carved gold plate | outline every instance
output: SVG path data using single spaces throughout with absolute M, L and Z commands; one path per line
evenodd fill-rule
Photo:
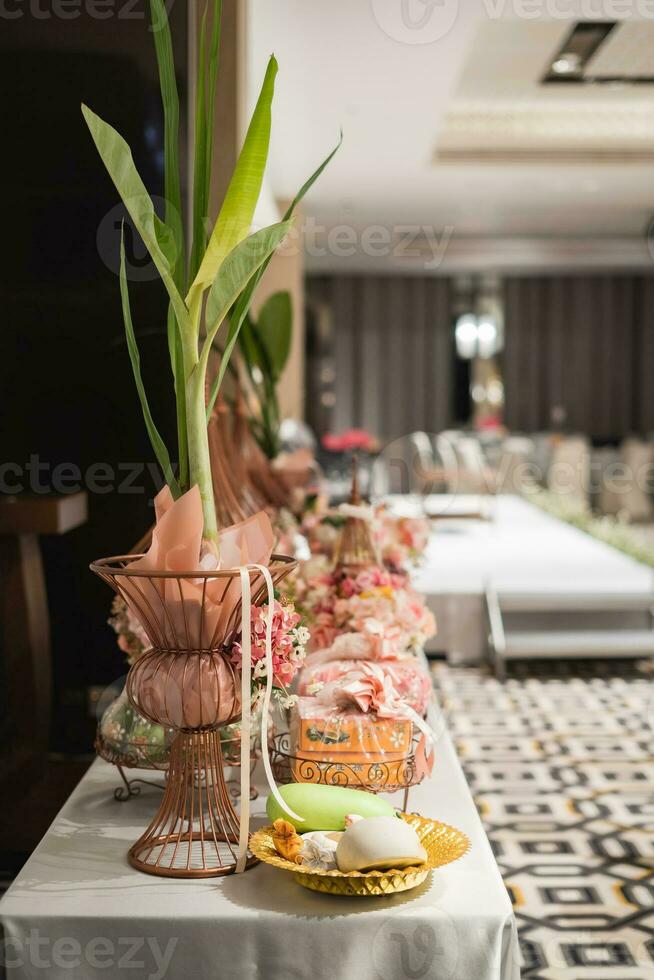
M 371 896 L 390 895 L 416 887 L 424 881 L 432 869 L 451 863 L 465 854 L 471 845 L 468 837 L 457 829 L 435 820 L 428 819 L 415 814 L 400 813 L 400 817 L 414 827 L 427 853 L 427 861 L 422 864 L 394 870 L 344 873 L 337 870 L 304 868 L 281 857 L 273 846 L 271 825 L 255 832 L 250 839 L 250 851 L 262 861 L 293 874 L 297 882 L 307 888 L 329 894 L 355 896 Z

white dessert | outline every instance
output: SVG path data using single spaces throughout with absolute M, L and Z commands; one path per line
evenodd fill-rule
M 336 860 L 339 870 L 343 872 L 394 869 L 399 869 L 424 863 L 427 859 L 427 855 L 413 827 L 398 817 L 379 816 L 364 819 L 354 822 L 344 831 L 336 848 Z

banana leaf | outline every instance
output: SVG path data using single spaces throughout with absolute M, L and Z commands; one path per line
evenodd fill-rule
M 176 249 L 176 257 L 172 271 L 174 281 L 181 295 L 185 294 L 185 247 L 182 220 L 182 207 L 179 158 L 179 100 L 176 81 L 171 34 L 166 10 L 163 0 L 150 0 L 151 20 L 156 52 L 164 117 L 164 185 L 165 207 L 164 221 L 172 232 Z M 188 458 L 183 359 L 181 338 L 173 307 L 170 301 L 167 317 L 167 332 L 169 351 L 175 387 L 177 424 L 178 454 L 180 463 L 179 482 L 184 488 L 188 482 Z
M 238 299 L 230 316 L 230 325 L 228 343 L 230 347 L 230 352 L 236 342 L 244 319 L 248 312 L 256 289 L 270 261 L 270 256 L 252 278 Z M 284 216 L 283 221 L 290 220 L 297 206 L 327 166 L 342 144 L 343 136 L 342 131 L 339 140 L 336 146 L 302 186 L 289 206 Z M 224 371 L 221 363 L 221 368 L 212 385 L 209 396 L 207 407 L 207 420 L 209 420 L 224 376 Z
M 201 358 L 206 359 L 216 334 L 234 303 L 252 277 L 278 246 L 290 229 L 292 223 L 288 221 L 269 226 L 253 234 L 235 246 L 225 259 L 217 273 L 209 293 L 206 306 L 206 319 L 208 326 Z M 228 335 L 221 363 L 220 376 L 222 381 L 234 344 Z
M 264 303 L 260 310 L 254 327 L 267 354 L 267 358 L 271 379 L 274 384 L 278 382 L 290 355 L 292 332 L 292 303 L 290 293 L 286 291 L 280 291 L 271 295 Z
M 156 214 L 152 201 L 134 164 L 131 151 L 125 140 L 110 126 L 83 104 L 82 111 L 100 156 L 158 271 L 171 300 L 182 333 L 190 324 L 188 311 L 176 286 L 173 273 L 177 252 L 173 232 Z
M 147 431 L 154 451 L 165 478 L 175 498 L 180 494 L 180 489 L 174 474 L 168 450 L 153 420 L 143 382 L 140 367 L 140 356 L 132 321 L 126 270 L 123 228 L 121 226 L 120 259 L 120 287 L 123 316 L 128 350 L 136 386 Z
M 271 55 L 257 104 L 254 111 L 247 134 L 206 251 L 187 297 L 187 303 L 190 310 L 196 310 L 203 292 L 210 286 L 227 255 L 247 234 L 250 228 L 260 191 L 268 154 L 271 124 L 271 109 L 277 65 L 276 59 Z

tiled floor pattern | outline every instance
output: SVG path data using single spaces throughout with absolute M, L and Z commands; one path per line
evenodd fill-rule
M 482 668 L 453 668 L 441 663 L 434 665 L 435 680 L 463 766 L 514 905 L 519 928 L 525 980 L 654 980 L 654 675 L 652 665 L 605 662 L 524 666 L 501 684 Z

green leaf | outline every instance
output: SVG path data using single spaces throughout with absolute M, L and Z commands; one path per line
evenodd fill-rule
M 187 298 L 188 307 L 193 310 L 197 307 L 202 294 L 213 282 L 222 263 L 237 244 L 245 238 L 250 228 L 260 191 L 269 148 L 271 121 L 271 109 L 277 65 L 276 59 L 271 55 L 262 87 L 242 148 L 207 248 Z
M 174 474 L 167 448 L 153 420 L 143 382 L 140 367 L 140 356 L 132 322 L 126 271 L 123 229 L 121 227 L 120 260 L 120 286 L 123 316 L 129 355 L 139 398 L 146 427 L 152 446 L 167 483 L 174 497 L 179 497 L 180 489 Z
M 150 0 L 151 19 L 157 59 L 164 116 L 164 170 L 165 222 L 172 231 L 176 249 L 176 255 L 172 268 L 173 279 L 181 296 L 185 290 L 185 248 L 183 226 L 179 158 L 179 102 L 175 72 L 171 34 L 166 7 L 163 0 Z M 188 457 L 184 384 L 183 357 L 178 325 L 171 302 L 167 317 L 167 330 L 171 364 L 175 384 L 178 448 L 180 466 L 179 481 L 184 487 L 188 482 Z
M 239 298 L 230 319 L 237 336 L 239 332 L 245 316 L 249 310 L 254 293 L 270 261 L 270 256 L 261 266 L 259 270 L 252 278 Z M 341 131 L 339 141 L 336 146 L 302 186 L 291 203 L 284 216 L 284 221 L 290 220 L 296 207 L 300 202 L 327 166 L 342 144 L 343 136 Z M 208 406 L 209 415 L 218 393 L 218 377 L 211 390 Z
M 196 77 L 195 134 L 193 180 L 193 240 L 189 273 L 189 278 L 194 279 L 205 251 L 208 239 L 207 225 L 212 167 L 215 107 L 220 47 L 222 10 L 222 0 L 212 0 L 211 41 L 207 58 L 206 34 L 209 5 L 205 5 L 201 19 L 198 49 L 198 68 Z
M 315 182 L 325 169 L 339 149 L 342 144 L 343 138 L 343 134 L 341 130 L 339 141 L 336 146 L 302 186 L 289 206 L 284 216 L 283 220 L 288 220 L 292 217 L 294 210 L 311 188 Z
M 196 81 L 194 128 L 192 231 L 192 242 L 189 272 L 189 278 L 195 277 L 206 245 L 207 235 L 205 224 L 207 213 L 209 177 L 206 168 L 207 153 L 206 146 L 208 136 L 206 122 L 205 95 L 206 49 L 206 30 L 207 8 L 206 5 L 201 18 L 198 47 L 198 64 Z
M 261 341 L 250 316 L 246 314 L 242 322 L 238 337 L 238 342 L 244 364 L 253 390 L 259 403 L 262 413 L 271 394 L 271 369 L 267 352 Z
M 280 291 L 271 295 L 265 302 L 259 312 L 255 328 L 259 338 L 267 353 L 270 367 L 271 379 L 274 383 L 278 382 L 289 357 L 291 345 L 292 331 L 292 305 L 290 293 L 286 291 Z
M 206 211 L 208 207 L 209 193 L 210 189 L 209 185 L 212 165 L 215 104 L 216 99 L 217 79 L 219 64 L 222 12 L 222 0 L 214 0 L 214 6 L 212 20 L 212 35 L 209 56 L 208 78 L 207 111 L 206 115 L 207 123 L 207 136 L 205 148 L 207 182 L 205 203 L 206 205 L 204 217 L 207 217 Z
M 261 264 L 273 253 L 290 229 L 291 222 L 280 222 L 260 230 L 249 236 L 234 247 L 223 262 L 209 291 L 206 307 L 207 332 L 202 356 L 207 355 L 217 331 L 233 305 Z M 229 345 L 231 329 L 222 359 L 225 366 L 232 349 Z
M 243 320 L 238 340 L 244 363 L 252 381 L 255 383 L 252 374 L 252 368 L 255 366 L 260 367 L 260 360 L 262 356 L 261 347 L 258 338 L 255 333 L 253 323 L 249 315 L 246 315 Z M 265 356 L 265 350 L 262 355 Z
M 291 222 L 281 222 L 260 230 L 247 238 L 233 249 L 223 263 L 210 292 L 207 303 L 207 322 L 212 324 L 208 329 L 201 359 L 207 360 L 211 343 L 218 329 L 239 296 L 240 313 L 231 317 L 229 330 L 219 370 L 211 389 L 207 407 L 207 418 L 209 418 L 240 331 L 240 328 L 248 308 L 241 305 L 242 296 L 247 292 L 247 282 L 252 280 L 261 266 L 270 256 L 290 229 Z
M 179 483 L 182 488 L 187 489 L 189 477 L 188 466 L 188 437 L 186 423 L 186 402 L 184 360 L 181 339 L 177 320 L 171 303 L 168 308 L 167 317 L 167 334 L 169 351 L 173 373 L 176 401 L 176 408 L 179 466 Z
M 179 101 L 175 73 L 171 35 L 166 8 L 163 0 L 150 0 L 151 15 L 164 113 L 164 169 L 165 223 L 171 229 L 175 243 L 176 253 L 173 271 L 175 282 L 181 292 L 184 287 L 184 241 L 182 225 L 182 209 L 179 162 Z
M 238 299 L 234 310 L 230 318 L 230 329 L 228 343 L 234 338 L 229 350 L 230 354 L 236 339 L 239 334 L 243 321 L 250 307 L 254 293 L 269 263 L 271 255 L 269 256 L 250 280 Z M 343 137 L 341 132 L 339 141 L 337 145 L 314 172 L 300 189 L 288 208 L 284 217 L 284 221 L 290 220 L 296 207 L 324 170 L 340 147 Z M 209 418 L 213 408 L 224 373 L 221 363 L 221 368 L 212 386 L 208 402 L 207 411 Z
M 176 250 L 173 233 L 169 227 L 156 216 L 152 201 L 135 167 L 130 148 L 124 139 L 108 124 L 95 114 L 86 106 L 82 104 L 82 112 L 103 162 L 123 201 L 158 271 L 170 297 L 181 331 L 190 337 L 190 319 L 184 302 L 175 284 L 172 270 L 176 259 Z

